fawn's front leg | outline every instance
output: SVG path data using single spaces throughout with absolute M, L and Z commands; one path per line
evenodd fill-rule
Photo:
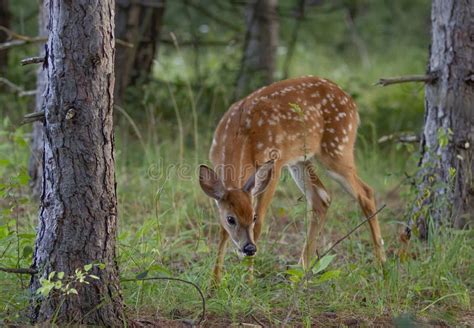
M 254 211 L 256 218 L 255 225 L 253 231 L 253 239 L 256 244 L 260 236 L 265 216 L 276 189 L 277 184 L 279 180 L 281 172 L 281 166 L 276 164 L 271 180 L 268 185 L 264 192 L 257 196 L 255 200 Z M 249 280 L 252 281 L 253 280 L 254 264 L 254 259 L 252 258 L 249 265 Z
M 222 278 L 222 269 L 223 271 L 225 253 L 229 236 L 226 230 L 221 225 L 220 236 L 220 240 L 219 242 L 217 256 L 213 272 L 213 282 L 217 285 L 219 284 Z

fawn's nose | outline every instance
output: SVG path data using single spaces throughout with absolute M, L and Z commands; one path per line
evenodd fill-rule
M 249 243 L 245 245 L 243 249 L 243 253 L 247 256 L 251 256 L 255 255 L 255 254 L 257 250 L 256 245 L 252 244 L 253 243 Z

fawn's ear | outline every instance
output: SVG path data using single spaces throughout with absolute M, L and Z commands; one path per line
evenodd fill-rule
M 243 191 L 247 192 L 251 192 L 253 197 L 257 196 L 266 190 L 271 180 L 274 168 L 274 161 L 272 160 L 265 163 L 257 169 L 257 170 L 247 181 L 242 189 Z
M 205 165 L 200 165 L 199 172 L 199 182 L 202 189 L 208 196 L 217 200 L 221 200 L 225 193 L 225 189 L 221 181 L 216 173 L 210 168 Z

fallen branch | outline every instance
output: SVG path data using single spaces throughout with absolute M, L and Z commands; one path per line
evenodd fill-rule
M 8 273 L 24 274 L 28 274 L 33 275 L 37 273 L 37 271 L 33 269 L 29 268 L 8 268 L 0 267 L 0 271 Z
M 34 64 L 43 63 L 45 59 L 44 55 L 43 57 L 34 57 L 26 58 L 22 60 L 21 61 L 21 65 L 23 66 L 31 64 Z
M 379 79 L 379 81 L 374 84 L 375 86 L 379 85 L 383 87 L 394 84 L 406 83 L 411 82 L 418 82 L 433 83 L 438 78 L 438 74 L 434 72 L 426 75 L 410 75 L 397 77 L 387 78 L 383 78 Z
M 305 274 L 299 282 L 295 289 L 295 293 L 292 295 L 296 295 L 296 291 L 300 289 L 304 282 L 307 282 L 314 275 L 312 270 L 319 262 L 323 258 L 328 254 L 340 243 L 346 239 L 362 226 L 379 213 L 386 207 L 385 203 L 384 205 L 380 207 L 377 211 L 368 217 L 357 225 L 342 237 L 335 242 L 330 248 L 321 255 L 318 254 L 317 260 L 313 262 L 311 266 L 307 269 Z M 283 326 L 286 326 L 295 307 L 295 302 L 290 302 L 294 305 L 290 309 L 284 321 L 283 322 Z
M 155 280 L 163 280 L 176 281 L 184 283 L 193 286 L 198 292 L 200 296 L 201 300 L 201 304 L 202 310 L 201 315 L 199 319 L 195 324 L 194 321 L 192 327 L 197 326 L 199 326 L 204 319 L 205 318 L 206 310 L 206 303 L 204 295 L 202 291 L 198 285 L 193 282 L 186 280 L 178 278 L 168 277 L 144 277 L 146 278 L 126 279 L 121 280 L 121 282 L 134 282 L 138 281 Z
M 24 115 L 23 119 L 20 124 L 21 125 L 22 125 L 35 122 L 38 121 L 44 121 L 45 117 L 45 112 L 43 111 L 37 111 L 39 112 L 35 112 Z

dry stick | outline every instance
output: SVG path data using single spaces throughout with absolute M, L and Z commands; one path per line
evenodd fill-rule
M 413 82 L 420 82 L 431 83 L 435 81 L 438 77 L 438 74 L 435 72 L 432 73 L 424 75 L 410 75 L 397 77 L 387 78 L 382 78 L 377 82 L 373 85 L 379 85 L 384 87 L 389 85 L 402 83 Z
M 37 111 L 39 112 L 35 112 L 24 115 L 23 119 L 20 124 L 21 125 L 22 125 L 35 122 L 38 121 L 43 121 L 45 118 L 45 111 Z
M 193 324 L 193 326 L 199 326 L 202 321 L 204 320 L 206 312 L 206 303 L 204 295 L 202 291 L 198 285 L 190 281 L 178 278 L 168 277 L 147 277 L 149 278 L 133 279 L 124 279 L 120 281 L 125 282 L 132 282 L 150 280 L 165 280 L 176 281 L 191 285 L 192 286 L 197 290 L 200 296 L 202 309 L 201 315 L 197 323 Z
M 24 274 L 28 274 L 33 275 L 37 273 L 37 271 L 33 269 L 29 268 L 8 268 L 0 267 L 0 271 L 8 273 Z
M 383 136 L 379 138 L 377 142 L 380 143 L 385 143 L 385 142 L 394 140 L 398 142 L 405 143 L 412 143 L 419 142 L 421 138 L 417 135 L 409 132 L 398 132 L 392 134 Z
M 250 315 L 254 321 L 258 323 L 261 327 L 267 327 L 253 314 Z
M 295 293 L 292 295 L 295 295 L 297 290 L 301 287 L 303 282 L 309 280 L 313 275 L 312 270 L 319 261 L 323 258 L 330 252 L 340 243 L 347 238 L 363 225 L 383 210 L 386 206 L 386 203 L 374 213 L 361 222 L 341 238 L 336 241 L 331 247 L 320 256 L 318 256 L 317 260 L 307 269 L 305 274 L 298 284 L 295 289 Z M 294 310 L 295 306 L 293 301 L 293 304 L 283 322 L 284 326 L 289 320 L 291 315 Z
M 43 63 L 45 59 L 44 55 L 39 57 L 34 57 L 26 58 L 22 60 L 21 61 L 21 65 L 23 66 L 31 64 L 34 64 Z

